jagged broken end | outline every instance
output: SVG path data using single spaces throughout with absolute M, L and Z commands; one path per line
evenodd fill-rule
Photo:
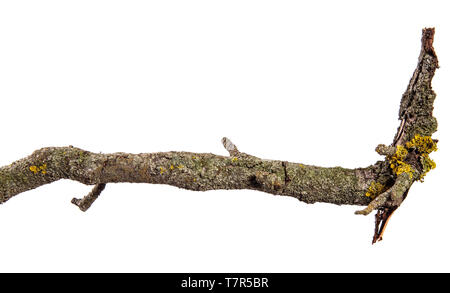
M 394 212 L 405 199 L 412 184 L 418 180 L 423 180 L 424 175 L 435 166 L 433 161 L 428 156 L 429 152 L 436 150 L 435 145 L 437 141 L 430 138 L 437 129 L 437 121 L 433 114 L 433 105 L 436 95 L 432 89 L 431 82 L 436 69 L 439 68 L 438 61 L 433 45 L 435 28 L 423 28 L 422 33 L 422 44 L 417 67 L 401 100 L 399 115 L 400 124 L 393 142 L 390 146 L 380 145 L 375 150 L 381 155 L 386 156 L 385 163 L 386 167 L 384 171 L 391 174 L 383 174 L 379 177 L 381 182 L 376 182 L 382 191 L 371 201 L 365 209 L 356 212 L 356 214 L 368 215 L 373 211 L 377 211 L 375 218 L 375 229 L 372 244 L 381 240 L 389 220 Z M 424 142 L 431 146 L 429 151 L 422 146 L 418 147 L 416 140 Z

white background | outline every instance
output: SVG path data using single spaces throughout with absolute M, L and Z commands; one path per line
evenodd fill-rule
M 378 1 L 371 4 L 361 1 L 316 1 L 306 4 L 299 1 L 241 1 L 2 1 L 0 5 L 0 114 L 1 136 L 0 165 L 6 165 L 42 147 L 72 145 L 96 152 L 138 152 L 177 151 L 209 152 L 227 155 L 219 140 L 226 135 L 243 151 L 263 158 L 285 160 L 323 166 L 364 167 L 382 158 L 373 151 L 378 143 L 390 144 L 398 126 L 397 116 L 400 99 L 416 66 L 422 27 L 436 27 L 435 46 L 441 65 L 432 84 L 437 94 L 434 113 L 439 123 L 439 152 L 432 154 L 438 167 L 428 174 L 424 183 L 414 184 L 407 199 L 391 220 L 382 242 L 372 246 L 373 216 L 357 216 L 352 213 L 359 207 L 322 204 L 308 205 L 292 198 L 275 196 L 254 191 L 224 191 L 192 192 L 169 186 L 142 184 L 110 184 L 86 214 L 70 203 L 71 198 L 86 195 L 91 187 L 64 180 L 18 195 L 0 207 L 0 272 L 449 272 L 450 254 L 449 250 L 450 196 L 448 189 L 449 159 L 449 114 L 450 23 L 446 1 Z

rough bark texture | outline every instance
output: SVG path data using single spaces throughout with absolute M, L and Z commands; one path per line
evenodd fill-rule
M 431 136 L 437 129 L 437 119 L 432 115 L 434 102 L 436 95 L 432 89 L 431 83 L 436 69 L 439 68 L 438 60 L 433 47 L 433 42 L 435 30 L 433 29 L 424 29 L 422 35 L 422 46 L 417 67 L 404 94 L 402 96 L 399 113 L 399 119 L 401 123 L 396 136 L 392 145 L 402 145 L 413 138 L 417 134 L 424 136 Z
M 224 138 L 222 143 L 231 156 L 223 156 L 206 153 L 168 152 L 136 154 L 121 153 L 105 154 L 92 153 L 75 147 L 49 147 L 38 150 L 27 157 L 0 168 L 0 203 L 4 203 L 15 195 L 61 179 L 69 179 L 96 186 L 84 199 L 73 199 L 72 202 L 84 211 L 97 199 L 107 183 L 121 182 L 166 184 L 186 189 L 200 191 L 223 189 L 250 189 L 278 195 L 292 196 L 306 203 L 324 202 L 339 205 L 344 204 L 366 206 L 363 210 L 356 212 L 365 215 L 377 209 L 374 242 L 381 240 L 383 232 L 390 217 L 405 198 L 413 182 L 419 179 L 430 169 L 429 151 L 422 148 L 414 139 L 426 141 L 435 151 L 435 141 L 431 141 L 431 136 L 437 129 L 437 121 L 432 115 L 434 100 L 436 96 L 431 87 L 431 81 L 438 66 L 438 62 L 433 46 L 434 28 L 423 29 L 422 46 L 417 67 L 401 100 L 399 115 L 400 125 L 391 146 L 379 145 L 375 150 L 380 154 L 386 156 L 385 160 L 365 168 L 347 169 L 339 167 L 327 168 L 283 161 L 265 160 L 243 153 L 228 139 Z
M 337 204 L 368 205 L 369 200 L 364 195 L 370 181 L 374 179 L 379 170 L 375 165 L 363 169 L 325 168 L 281 161 L 265 160 L 242 153 L 229 157 L 205 153 L 169 152 L 142 154 L 130 154 L 124 153 L 102 154 L 93 153 L 73 147 L 48 147 L 36 151 L 28 157 L 17 161 L 8 166 L 0 168 L 0 202 L 5 202 L 13 196 L 20 193 L 60 179 L 69 179 L 92 185 L 101 183 L 124 182 L 166 184 L 186 189 L 200 191 L 223 189 L 252 189 L 274 194 L 292 196 L 309 203 L 322 202 Z

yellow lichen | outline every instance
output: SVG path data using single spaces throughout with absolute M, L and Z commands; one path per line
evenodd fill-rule
M 38 167 L 34 165 L 32 166 L 31 167 L 30 165 L 29 170 L 35 174 L 37 174 L 39 171 Z
M 408 153 L 408 150 L 403 146 L 398 144 L 395 154 L 390 157 L 389 160 L 390 166 L 394 173 L 394 174 L 399 175 L 403 173 L 407 173 L 411 179 L 413 176 L 413 170 L 411 166 L 405 162 L 404 161 Z
M 434 151 L 437 151 L 437 146 L 436 142 L 434 142 L 430 136 L 426 136 L 416 135 L 413 139 L 406 143 L 406 148 L 411 149 L 416 149 L 418 153 L 422 154 L 421 155 L 425 154 L 429 154 Z
M 417 133 L 410 141 L 406 142 L 404 146 L 397 146 L 396 153 L 389 158 L 390 166 L 394 173 L 394 174 L 399 175 L 403 173 L 408 173 L 411 179 L 413 176 L 413 170 L 412 166 L 408 164 L 404 161 L 409 152 L 414 152 L 419 155 L 420 161 L 422 165 L 422 171 L 418 179 L 423 182 L 425 176 L 428 172 L 436 167 L 435 163 L 429 156 L 430 153 L 437 150 L 437 145 L 435 141 L 429 136 L 422 136 Z
M 428 172 L 436 167 L 436 163 L 429 157 L 429 154 L 434 151 L 437 151 L 437 145 L 435 141 L 429 136 L 422 136 L 417 134 L 415 137 L 405 144 L 406 148 L 417 151 L 416 152 L 420 155 L 420 159 L 423 169 L 419 179 L 423 183 L 425 176 Z
M 373 181 L 364 195 L 373 199 L 382 193 L 387 190 L 386 186 L 378 182 Z
M 43 165 L 39 166 L 33 165 L 29 167 L 29 170 L 35 174 L 38 174 L 40 171 L 42 174 L 46 174 L 47 172 L 47 165 L 45 162 Z
M 45 163 L 38 168 L 40 169 L 42 174 L 46 174 L 47 173 L 46 168 L 47 168 L 47 164 Z

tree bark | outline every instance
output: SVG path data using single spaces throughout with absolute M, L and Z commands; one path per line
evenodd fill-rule
M 49 147 L 35 151 L 32 155 L 0 169 L 0 202 L 4 202 L 16 194 L 62 179 L 72 179 L 88 185 L 103 183 L 124 182 L 166 184 L 186 189 L 200 191 L 223 189 L 252 189 L 274 194 L 292 196 L 309 203 L 322 202 L 338 204 L 367 205 L 369 201 L 364 195 L 370 181 L 374 179 L 378 171 L 375 165 L 363 169 L 325 168 L 275 160 L 265 160 L 242 153 L 232 156 L 223 156 L 205 153 L 171 152 L 164 152 L 144 154 L 130 154 L 124 153 L 102 154 L 93 153 L 74 147 Z
M 206 153 L 168 152 L 133 154 L 123 153 L 102 154 L 89 152 L 75 147 L 49 147 L 38 150 L 29 156 L 0 168 L 0 203 L 4 203 L 15 195 L 61 179 L 72 179 L 88 185 L 95 185 L 91 193 L 82 199 L 73 199 L 72 202 L 84 211 L 94 202 L 108 183 L 123 182 L 165 184 L 191 190 L 200 191 L 223 189 L 250 189 L 278 195 L 291 196 L 307 203 L 323 202 L 340 205 L 357 205 L 367 207 L 357 213 L 366 215 L 377 209 L 374 242 L 381 239 L 386 224 L 392 214 L 405 198 L 412 183 L 422 177 L 429 169 L 428 153 L 419 146 L 419 138 L 423 142 L 437 130 L 437 121 L 432 115 L 435 94 L 430 86 L 438 62 L 433 46 L 434 28 L 425 28 L 422 33 L 422 46 L 417 67 L 401 100 L 399 115 L 400 125 L 391 146 L 379 145 L 376 150 L 386 159 L 364 168 L 348 169 L 339 167 L 327 168 L 282 161 L 261 159 L 241 152 L 229 139 L 223 138 L 222 143 L 230 155 L 223 156 Z M 404 146 L 405 152 L 399 160 L 398 153 Z M 428 141 L 428 146 L 438 141 Z

